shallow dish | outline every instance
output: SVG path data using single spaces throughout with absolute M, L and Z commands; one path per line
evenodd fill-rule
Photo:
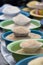
M 27 7 L 32 8 L 30 9 L 34 9 L 35 8 L 35 4 L 40 2 L 36 1 L 32 1 L 28 3 L 27 2 Z
M 4 29 L 5 30 L 12 30 L 12 27 L 13 29 L 15 25 L 13 21 L 11 20 L 5 20 L 7 21 L 3 21 L 0 23 L 0 27 Z M 29 29 L 33 29 L 37 28 L 41 26 L 40 21 L 33 19 L 30 21 L 35 27 L 32 28 L 32 26 L 29 27 Z
M 8 20 L 13 18 L 15 16 L 7 16 L 2 13 L 2 15 L 0 15 L 0 20 Z M 30 13 L 28 12 L 26 12 L 22 10 L 21 9 L 20 13 L 23 14 L 28 17 L 30 16 Z
M 36 10 L 32 10 L 30 13 L 31 16 L 32 14 L 32 16 L 37 18 L 38 19 L 43 19 L 43 15 L 38 15 L 34 13 L 35 11 Z
M 15 64 L 16 65 L 28 65 L 29 62 L 34 59 L 39 57 L 43 57 L 43 55 L 36 55 L 38 56 L 34 56 L 26 58 L 22 60 Z
M 26 38 L 25 40 L 21 40 L 10 43 L 7 47 L 7 48 L 12 54 L 12 55 L 16 61 L 17 62 L 24 58 L 37 55 L 43 54 L 42 53 L 38 54 L 40 53 L 34 53 L 30 54 L 24 53 L 20 54 L 22 53 L 18 54 L 20 53 L 16 53 L 16 51 L 21 49 L 21 47 L 19 46 L 21 42 L 27 40 Z M 33 39 L 36 40 L 43 43 L 43 39 Z
M 8 45 L 9 43 L 13 42 L 13 40 L 8 40 L 8 39 L 6 39 L 6 37 L 14 32 L 9 31 L 2 34 L 2 39 L 6 42 L 6 45 Z M 31 30 L 31 32 L 37 34 L 41 36 L 41 38 L 43 38 L 42 36 L 42 33 L 40 31 L 37 31 L 37 30 Z M 14 41 L 16 41 L 14 40 Z

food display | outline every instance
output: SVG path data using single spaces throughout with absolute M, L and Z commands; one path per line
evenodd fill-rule
M 22 37 L 23 36 L 27 36 L 29 32 L 27 28 L 22 26 L 18 26 L 13 29 L 11 30 L 14 32 L 15 36 L 21 36 Z
M 33 39 L 31 38 L 35 39 L 33 38 L 37 39 L 42 37 L 38 34 L 33 33 L 35 32 L 31 33 L 33 32 L 29 32 L 27 36 L 22 35 L 22 36 L 19 35 L 18 37 L 16 34 L 16 37 L 14 33 L 12 33 L 6 36 L 6 39 L 9 40 L 14 40 L 12 41 L 16 40 L 25 39 L 29 39 L 29 38 Z M 25 32 L 25 34 L 26 34 L 26 33 Z
M 18 25 L 25 25 L 29 23 L 30 23 L 31 19 L 22 14 L 21 14 L 17 15 L 17 16 L 13 18 L 14 23 Z M 22 19 L 23 19 L 23 20 L 22 21 Z
M 6 29 L 6 30 L 11 30 L 12 31 L 12 29 L 14 29 L 16 26 L 25 26 L 27 29 L 34 29 L 40 27 L 41 26 L 40 21 L 35 19 L 31 19 L 31 18 L 29 18 L 24 15 L 21 14 L 21 15 L 20 14 L 18 15 L 20 17 L 20 19 L 18 19 L 18 16 L 17 19 L 16 18 L 15 16 L 14 19 L 15 21 L 12 20 L 6 20 L 0 23 L 2 29 L 3 28 L 5 30 Z M 21 21 L 22 18 L 24 17 L 24 19 L 23 19 L 24 21 Z M 19 22 L 18 20 L 20 20 Z M 28 20 L 26 21 L 26 20 Z M 19 15 L 20 15 L 20 16 Z M 22 15 L 22 16 L 21 15 Z M 23 16 L 23 17 L 22 16 Z M 21 17 L 22 17 L 22 18 Z M 12 18 L 13 19 L 13 18 Z M 25 18 L 26 18 L 26 19 Z M 17 21 L 16 20 L 17 20 Z M 35 22 L 35 23 L 34 23 Z
M 43 65 L 43 57 L 40 57 L 36 58 L 29 62 L 28 65 Z
M 43 55 L 43 40 L 41 39 L 23 39 L 25 40 L 21 40 L 15 41 L 8 45 L 7 48 L 12 54 L 12 55 L 17 62 L 24 58 L 32 56 L 41 55 Z M 20 58 L 19 59 L 19 57 L 20 57 Z
M 24 51 L 25 52 L 29 53 L 30 52 L 35 52 L 41 48 L 42 46 L 43 45 L 39 42 L 35 40 L 29 40 L 22 42 L 20 45 L 20 46 Z
M 14 15 L 20 12 L 20 9 L 18 7 L 9 5 L 10 6 L 5 7 L 2 12 L 6 15 L 11 15 L 9 16 Z
M 32 52 L 27 51 L 29 52 L 25 51 L 24 53 L 24 49 L 17 50 L 15 53 L 20 54 L 32 55 L 34 55 L 43 54 L 43 48 L 42 48 L 36 52 L 34 52 L 30 51 Z
M 0 11 L 2 14 L 1 16 L 0 14 L 0 19 L 5 21 L 0 22 L 1 33 L 0 36 L 1 34 L 0 40 L 1 38 L 1 52 L 5 59 L 8 63 L 10 65 L 14 65 L 12 64 L 16 65 L 43 65 L 43 56 L 42 58 L 43 52 L 43 2 L 35 1 L 37 0 L 32 1 L 22 0 L 23 1 L 18 1 L 18 4 L 21 3 L 21 6 L 14 5 L 14 6 L 10 4 L 5 4 L 4 6 L 0 7 Z M 21 63 L 23 64 L 18 64 Z M 16 64 L 15 63 L 16 60 Z M 27 58 L 28 57 L 30 58 Z M 25 58 L 27 59 L 24 59 Z M 22 60 L 23 59 L 25 60 Z M 21 62 L 18 62 L 19 61 Z
M 32 10 L 30 13 L 30 14 L 38 19 L 43 19 L 43 2 L 40 3 L 40 2 L 36 4 L 35 9 L 36 10 Z
M 37 3 L 40 3 L 37 1 L 32 1 L 28 3 L 27 2 L 27 7 L 31 8 L 35 8 Z
M 38 41 L 31 39 L 24 41 L 20 43 L 20 45 L 21 49 L 16 51 L 16 53 L 20 54 L 24 54 L 24 53 L 28 54 L 32 54 L 35 53 L 33 54 L 37 53 L 43 53 L 42 50 L 43 50 L 42 47 L 42 43 Z M 39 51 L 40 52 L 38 52 L 38 51 Z
M 35 25 L 34 22 L 31 21 L 30 25 L 29 23 L 27 25 L 22 25 L 23 23 L 19 25 L 19 26 L 21 25 L 21 26 L 25 26 L 26 28 L 28 28 L 28 29 L 34 29 L 38 27 L 40 27 L 40 21 L 34 20 L 33 21 L 37 21 Z M 5 25 L 5 26 L 2 25 L 3 28 L 5 28 L 5 29 L 10 29 L 10 30 L 14 29 L 14 27 L 18 26 L 18 25 L 15 25 L 12 21 L 12 24 L 9 25 L 9 23 L 8 24 L 7 26 Z M 7 21 L 6 24 L 7 24 Z M 8 22 L 9 22 L 9 21 Z M 25 23 L 24 24 L 25 24 Z
M 43 3 L 37 3 L 36 6 L 36 14 L 41 15 L 43 15 Z

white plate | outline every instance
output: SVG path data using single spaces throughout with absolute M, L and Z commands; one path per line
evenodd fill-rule
M 14 17 L 6 16 L 3 14 L 4 15 L 0 15 L 0 20 L 10 20 Z

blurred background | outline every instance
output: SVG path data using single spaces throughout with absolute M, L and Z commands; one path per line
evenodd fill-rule
M 23 5 L 24 7 L 26 3 L 30 1 L 35 1 L 35 0 L 1 0 L 0 2 L 0 6 L 2 6 L 4 4 L 10 4 L 18 6 L 22 6 Z M 41 2 L 43 0 L 37 0 L 36 1 L 40 1 Z

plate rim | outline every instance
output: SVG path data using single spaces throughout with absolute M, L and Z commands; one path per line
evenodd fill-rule
M 32 10 L 30 13 L 30 15 L 35 16 L 33 17 L 43 18 L 43 16 L 41 15 L 37 15 L 32 12 L 35 12 L 35 10 Z
M 2 24 L 6 23 L 7 21 L 10 21 L 10 20 L 5 20 L 5 21 L 3 21 L 0 23 L 0 27 L 7 30 L 11 30 L 11 29 L 7 29 L 7 28 L 5 28 Z M 39 25 L 40 25 L 31 29 L 39 28 L 41 25 L 39 20 L 36 20 L 36 19 L 31 19 L 31 22 L 32 20 L 37 21 Z M 12 21 L 12 20 L 11 21 Z
M 41 56 L 42 55 L 38 55 L 36 56 L 32 56 L 21 60 L 14 65 L 18 65 L 24 61 L 28 60 L 32 59 L 31 60 L 38 57 L 42 57 L 43 55 Z M 29 62 L 28 61 L 28 63 L 29 63 Z
M 10 51 L 11 53 L 18 54 L 18 55 L 25 55 L 25 56 L 27 55 L 30 56 L 30 55 L 38 55 L 38 54 L 20 54 L 13 51 L 11 51 L 11 49 L 9 48 L 12 45 L 16 43 L 17 44 L 18 42 L 21 42 L 25 40 L 28 40 L 28 39 L 24 39 L 24 40 L 13 41 L 13 42 L 7 45 L 7 49 L 8 49 L 8 51 Z M 33 39 L 33 40 L 43 41 L 43 39 Z M 39 55 L 41 55 L 39 54 Z

